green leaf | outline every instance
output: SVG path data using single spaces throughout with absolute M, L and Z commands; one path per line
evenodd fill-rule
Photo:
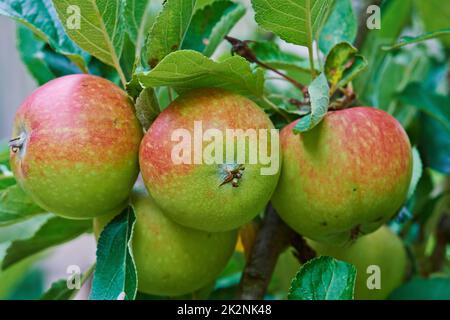
M 422 42 L 428 40 L 443 36 L 450 35 L 450 28 L 448 28 L 426 33 L 422 35 L 414 37 L 408 36 L 402 37 L 400 41 L 400 42 L 397 43 L 393 45 L 387 46 L 383 46 L 382 49 L 386 51 L 388 51 L 401 48 L 408 45 Z
M 73 278 L 66 278 L 68 279 L 63 279 L 53 282 L 51 286 L 40 298 L 40 300 L 72 300 L 79 291 L 79 289 L 75 288 L 70 288 L 69 283 Z M 82 274 L 78 275 L 80 283 L 80 288 L 83 286 L 87 279 L 89 279 L 95 267 L 94 263 L 87 271 Z
M 408 192 L 408 194 L 407 198 L 409 199 L 414 193 L 418 183 L 422 175 L 423 171 L 423 166 L 419 151 L 416 147 L 412 147 L 413 163 L 413 171 L 411 180 Z
M 127 207 L 122 213 L 113 219 L 105 228 L 102 232 L 99 238 L 97 248 L 97 265 L 94 275 L 90 297 L 91 300 L 115 300 L 123 293 L 125 293 L 125 299 L 132 300 L 135 298 L 137 291 L 137 276 L 136 269 L 132 255 L 131 243 L 135 219 L 134 211 L 131 207 Z
M 416 277 L 394 291 L 389 298 L 391 300 L 450 300 L 450 277 L 439 277 L 438 276 L 431 278 L 427 279 L 421 278 Z
M 0 191 L 0 225 L 5 224 L 12 223 L 29 217 L 38 214 L 47 212 L 45 210 L 36 205 L 32 199 L 26 195 L 24 191 L 17 185 L 12 185 Z
M 325 73 L 327 78 L 331 85 L 330 92 L 331 96 L 337 89 L 345 86 L 367 67 L 367 62 L 363 56 L 357 54 L 358 50 L 349 43 L 345 42 L 341 42 L 334 46 L 330 51 L 326 58 L 325 67 Z
M 436 94 L 425 88 L 421 84 L 417 83 L 410 83 L 404 90 L 401 94 L 399 98 L 401 102 L 407 105 L 412 106 L 423 112 L 441 123 L 446 129 L 450 134 L 450 99 L 445 96 Z
M 216 62 L 195 51 L 187 50 L 181 50 L 170 54 L 166 57 L 152 70 L 138 75 L 140 83 L 145 87 L 151 87 L 168 86 L 173 88 L 180 93 L 196 88 L 207 87 L 223 88 L 240 94 L 261 97 L 263 93 L 264 85 L 264 72 L 259 68 L 253 71 L 249 63 L 243 58 L 239 56 L 234 56 L 221 62 Z
M 450 174 L 450 134 L 447 128 L 443 126 L 440 122 L 425 114 L 421 114 L 420 121 L 422 125 L 422 131 L 420 137 L 420 143 L 419 145 L 421 149 L 425 165 L 434 169 L 444 174 Z
M 12 176 L 1 176 L 0 174 L 0 190 L 7 188 L 16 184 L 16 181 L 14 177 Z
M 2 263 L 2 269 L 4 270 L 18 262 L 28 257 L 53 246 L 61 244 L 73 239 L 90 230 L 92 226 L 91 220 L 71 220 L 55 216 L 46 221 L 36 233 L 31 237 L 26 239 L 14 241 L 8 249 L 5 257 Z
M 346 42 L 353 43 L 356 37 L 357 31 L 357 20 L 352 8 L 352 4 L 350 0 L 337 0 L 339 1 L 334 1 L 331 13 L 328 18 L 320 34 L 319 41 L 319 47 L 324 54 L 328 54 L 332 47 L 341 42 Z
M 126 0 L 125 7 L 125 14 L 126 28 L 132 42 L 136 43 L 142 41 L 145 33 L 145 29 L 147 20 L 149 16 L 149 12 L 150 8 L 151 0 Z
M 23 282 L 27 281 L 34 264 L 42 257 L 38 255 L 26 259 L 18 263 L 4 271 L 0 270 L 0 300 L 23 298 L 24 294 L 23 290 L 20 290 L 20 287 Z M 35 291 L 37 291 L 41 288 L 33 286 L 32 290 L 28 287 L 26 294 L 28 299 L 32 299 L 35 297 L 29 297 L 30 295 L 34 296 Z M 0 252 L 1 250 L 1 244 L 0 246 Z
M 289 71 L 298 71 L 310 75 L 310 66 L 309 61 L 302 57 L 298 55 L 282 51 L 276 43 L 267 41 L 268 42 L 251 42 L 248 44 L 250 49 L 252 50 L 260 61 L 269 65 L 274 68 Z
M 386 56 L 383 63 L 383 67 L 378 71 L 378 75 L 374 80 L 373 86 L 374 90 L 371 94 L 373 101 L 377 101 L 375 105 L 379 108 L 392 114 L 401 122 L 404 127 L 408 127 L 409 116 L 418 113 L 414 108 L 404 108 L 398 99 L 398 93 L 403 91 L 409 83 L 421 80 L 427 78 L 428 70 L 430 66 L 430 61 L 425 48 L 416 47 L 409 50 L 404 50 L 395 54 L 391 54 Z M 366 73 L 360 76 L 364 77 Z
M 101 1 L 89 0 L 53 0 L 54 5 L 61 21 L 66 21 L 65 28 L 68 35 L 82 48 L 103 62 L 113 67 L 117 70 L 122 81 L 125 85 L 125 78 L 119 62 L 123 44 L 125 27 L 124 24 L 124 2 L 120 0 L 105 0 Z M 73 19 L 74 12 L 69 9 L 75 6 L 79 7 L 80 19 L 80 24 L 79 28 L 71 26 L 67 23 Z
M 178 50 L 183 42 L 193 14 L 196 0 L 166 0 L 163 8 L 160 14 L 157 18 L 150 31 L 147 39 L 147 60 L 151 68 L 156 66 L 163 58 L 172 52 Z
M 1 140 L 0 143 L 0 166 L 4 166 L 8 168 L 9 169 L 10 168 L 9 164 L 10 154 L 10 148 L 7 140 Z M 0 171 L 1 173 L 1 169 Z
M 46 63 L 43 51 L 46 43 L 36 38 L 35 34 L 29 29 L 21 24 L 17 24 L 17 48 L 23 62 L 26 66 L 29 72 L 33 77 L 39 85 L 41 85 L 55 78 L 55 76 Z
M 257 23 L 263 28 L 274 33 L 287 42 L 309 47 L 311 46 L 321 26 L 332 3 L 332 0 L 251 0 L 255 13 L 255 18 Z
M 124 36 L 124 40 L 122 52 L 120 59 L 120 65 L 127 80 L 127 81 L 132 79 L 132 76 L 134 72 L 136 59 L 136 47 L 134 43 L 130 38 L 130 36 L 127 32 Z
M 49 218 L 53 217 L 53 214 L 41 214 L 16 223 L 4 226 L 0 226 L 0 244 L 11 242 L 22 239 L 27 239 L 34 235 Z
M 444 2 L 441 0 L 418 0 L 413 3 L 415 4 L 420 17 L 423 21 L 426 31 L 430 32 L 432 31 L 449 27 L 450 5 L 448 2 Z M 439 38 L 448 50 L 450 47 L 450 36 L 446 36 Z
M 218 1 L 197 11 L 196 12 L 191 22 L 182 45 L 182 49 L 191 49 L 201 52 L 206 56 L 211 56 L 225 37 L 242 17 L 245 13 L 245 8 L 242 4 L 231 2 L 233 1 Z
M 40 38 L 47 42 L 57 52 L 66 56 L 70 59 L 82 70 L 87 72 L 86 64 L 85 60 L 86 56 L 84 52 L 67 36 L 61 23 L 58 19 L 53 5 L 51 0 L 43 0 L 39 1 L 31 0 L 3 0 L 0 4 L 0 15 L 4 15 L 22 23 L 33 30 Z
M 147 130 L 158 115 L 160 113 L 160 109 L 157 97 L 153 88 L 145 88 L 140 94 L 135 103 L 136 115 L 144 129 Z
M 52 283 L 52 284 L 49 290 L 48 290 L 41 296 L 40 300 L 70 300 L 78 290 L 74 289 L 69 289 L 67 285 L 67 281 L 66 279 L 62 279 Z
M 412 1 L 383 1 L 381 8 L 381 24 L 382 28 L 378 30 L 376 29 L 369 31 L 359 52 L 367 59 L 368 63 L 367 71 L 357 78 L 354 84 L 359 99 L 363 104 L 370 105 L 378 105 L 377 96 L 379 92 L 378 87 L 379 83 L 383 80 L 381 72 L 386 61 L 387 52 L 381 50 L 381 46 L 389 44 L 396 40 L 406 24 L 411 20 L 411 12 L 414 2 Z
M 147 32 L 148 25 L 151 19 L 151 5 L 152 1 L 148 0 L 125 0 L 125 24 L 129 39 L 125 38 L 124 49 L 123 56 L 125 53 L 128 57 L 127 61 L 128 67 L 132 69 L 132 75 L 141 64 L 142 49 L 144 45 Z M 131 57 L 131 47 L 133 47 L 134 53 L 134 58 Z M 132 78 L 128 75 L 127 79 Z M 125 60 L 122 56 L 121 60 Z M 127 71 L 125 71 L 126 75 Z
M 292 282 L 287 299 L 294 300 L 349 300 L 353 299 L 356 274 L 356 269 L 352 264 L 337 260 L 331 257 L 322 256 L 309 261 L 303 265 Z
M 322 73 L 314 80 L 308 88 L 311 104 L 311 113 L 307 115 L 300 119 L 293 129 L 293 133 L 302 133 L 308 131 L 316 126 L 325 116 L 328 110 L 329 102 L 329 87 L 325 75 Z

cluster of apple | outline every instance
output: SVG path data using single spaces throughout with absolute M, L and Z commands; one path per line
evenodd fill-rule
M 135 115 L 134 106 L 125 92 L 107 80 L 89 75 L 70 75 L 50 81 L 30 95 L 17 111 L 11 144 L 11 165 L 17 181 L 36 203 L 50 212 L 72 219 L 94 219 L 94 231 L 98 236 L 109 221 L 131 202 L 136 214 L 136 224 L 133 237 L 133 251 L 139 278 L 139 290 L 151 294 L 174 296 L 191 292 L 212 283 L 227 263 L 234 250 L 239 228 L 262 212 L 270 200 L 286 224 L 302 235 L 322 245 L 348 245 L 360 236 L 375 231 L 394 215 L 404 202 L 411 178 L 412 162 L 409 140 L 401 125 L 390 115 L 374 108 L 360 107 L 330 112 L 316 128 L 303 134 L 293 134 L 295 122 L 282 129 L 280 138 L 282 164 L 275 175 L 261 175 L 262 164 L 225 163 L 221 164 L 175 164 L 172 160 L 173 143 L 172 132 L 179 128 L 191 128 L 194 121 L 202 121 L 204 127 L 219 129 L 274 129 L 271 120 L 254 102 L 242 96 L 219 89 L 198 89 L 179 96 L 159 115 L 145 134 Z M 132 190 L 140 171 L 149 194 Z

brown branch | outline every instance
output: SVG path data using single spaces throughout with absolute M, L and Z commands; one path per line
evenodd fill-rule
M 447 244 L 450 244 L 450 217 L 447 212 L 444 212 L 439 221 L 436 232 L 436 244 L 434 249 L 430 258 L 430 273 L 433 273 L 441 271 L 444 265 L 446 258 L 446 252 Z
M 283 78 L 289 82 L 297 88 L 302 92 L 305 98 L 308 96 L 308 88 L 294 79 L 258 59 L 255 54 L 252 50 L 247 44 L 253 41 L 247 40 L 241 40 L 229 36 L 225 36 L 225 39 L 231 44 L 232 48 L 232 52 L 244 58 L 249 62 L 258 64 L 258 65 L 275 73 Z
M 309 252 L 308 255 L 312 253 L 305 248 L 306 244 L 301 236 L 297 234 L 284 223 L 273 208 L 271 204 L 268 204 L 262 225 L 257 235 L 241 279 L 238 297 L 244 300 L 263 299 L 272 276 L 277 261 L 279 256 L 290 244 L 294 244 L 299 256 Z M 306 261 L 307 257 L 301 257 L 302 261 Z

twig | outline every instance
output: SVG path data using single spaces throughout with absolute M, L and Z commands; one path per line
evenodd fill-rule
M 232 52 L 244 58 L 249 62 L 258 64 L 258 65 L 275 73 L 288 81 L 296 87 L 302 92 L 305 97 L 308 95 L 308 88 L 294 79 L 265 63 L 259 60 L 251 49 L 248 45 L 251 41 L 247 40 L 243 41 L 229 36 L 225 36 L 225 38 L 232 46 Z
M 248 261 L 242 275 L 239 291 L 239 298 L 245 300 L 258 299 L 262 299 L 265 294 L 273 273 L 278 257 L 289 245 L 293 244 L 300 256 L 308 251 L 304 240 L 283 222 L 270 203 L 266 210 L 265 216 L 262 222 L 262 225 L 257 235 Z M 302 261 L 306 261 L 309 257 L 301 257 Z
M 446 252 L 447 244 L 450 244 L 450 217 L 445 211 L 439 222 L 436 233 L 436 244 L 432 254 L 430 258 L 430 273 L 438 272 L 442 270 L 446 259 Z

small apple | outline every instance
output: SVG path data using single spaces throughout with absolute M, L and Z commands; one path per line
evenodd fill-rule
M 344 247 L 322 244 L 311 240 L 307 240 L 308 244 L 320 255 L 331 256 L 339 260 L 345 261 L 354 265 L 357 270 L 355 290 L 355 299 L 368 300 L 373 300 L 386 299 L 393 290 L 400 286 L 405 279 L 408 267 L 408 260 L 406 251 L 400 238 L 391 231 L 387 226 L 383 226 L 373 233 L 361 237 L 352 244 Z M 377 284 L 375 279 L 379 274 L 380 288 L 375 288 L 369 289 L 368 284 L 373 285 Z M 374 265 L 378 270 L 372 269 Z
M 110 81 L 94 76 L 77 74 L 58 78 L 47 83 L 32 93 L 20 107 L 16 114 L 12 136 L 10 158 L 11 166 L 18 183 L 32 198 L 38 205 L 51 212 L 69 218 L 89 218 L 119 210 L 125 203 L 139 172 L 138 161 L 139 144 L 142 137 L 142 129 L 134 114 L 134 108 L 126 93 Z
M 179 225 L 167 217 L 155 203 L 152 198 L 142 193 L 133 192 L 131 198 L 136 217 L 136 222 L 132 242 L 133 256 L 135 260 L 138 276 L 138 290 L 148 294 L 164 296 L 179 296 L 195 291 L 213 282 L 226 265 L 234 250 L 237 239 L 237 230 L 232 231 L 211 233 L 192 229 Z M 94 232 L 98 236 L 108 222 L 115 216 L 107 215 L 94 219 Z
M 412 175 L 412 156 L 410 143 L 407 135 L 398 121 L 384 111 L 367 107 L 357 107 L 338 111 L 329 112 L 322 122 L 310 131 L 302 134 L 294 134 L 292 130 L 296 122 L 284 128 L 280 135 L 282 153 L 283 159 L 280 180 L 272 199 L 274 206 L 284 221 L 299 233 L 314 240 L 334 244 L 345 244 L 361 235 L 372 232 L 381 226 L 399 210 L 405 200 Z
M 214 232 L 232 230 L 248 222 L 263 210 L 270 199 L 278 181 L 280 161 L 279 157 L 278 134 L 267 115 L 252 101 L 242 96 L 219 89 L 196 89 L 180 96 L 174 101 L 158 116 L 146 134 L 141 144 L 140 153 L 140 165 L 143 178 L 149 192 L 156 202 L 167 215 L 179 224 L 201 230 Z M 228 134 L 240 129 L 243 134 L 248 130 L 254 132 L 257 139 L 256 149 L 251 147 L 250 138 L 240 145 L 235 137 L 227 140 Z M 270 163 L 261 160 L 261 152 L 265 151 Z M 231 157 L 227 150 L 234 150 L 235 154 Z M 246 157 L 239 160 L 239 152 Z M 267 144 L 263 144 L 263 138 L 267 140 Z

